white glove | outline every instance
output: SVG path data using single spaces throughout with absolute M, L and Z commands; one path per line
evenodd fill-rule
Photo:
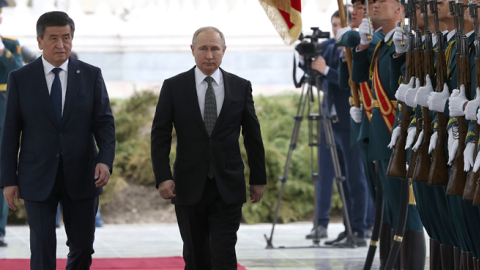
M 448 130 L 448 152 L 449 156 L 448 165 L 451 165 L 455 157 L 455 155 L 457 151 L 459 142 L 458 143 L 458 138 L 454 138 L 453 133 L 458 133 L 458 128 L 457 126 L 453 126 L 449 129 Z
M 480 126 L 480 109 L 477 113 L 477 122 Z
M 461 85 L 460 90 L 455 89 L 449 99 L 449 106 L 450 116 L 453 117 L 464 116 L 465 114 L 464 110 L 463 109 L 464 104 L 469 101 L 467 100 L 465 93 L 465 89 L 464 85 Z
M 480 155 L 479 157 L 477 153 L 477 158 L 475 160 L 474 167 L 473 171 L 476 172 L 480 169 Z
M 465 118 L 468 120 L 477 120 L 477 110 L 480 105 L 480 87 L 477 87 L 476 92 L 476 97 L 475 99 L 468 102 L 466 107 L 465 110 Z
M 439 93 L 433 92 L 429 95 L 427 103 L 430 110 L 440 112 L 444 112 L 446 102 L 450 96 L 449 89 L 446 83 L 444 85 L 443 91 Z
M 363 103 L 362 105 L 361 103 L 360 108 L 353 106 L 350 109 L 350 114 L 352 118 L 356 123 L 360 123 L 362 119 Z
M 336 37 L 335 36 L 336 40 L 338 40 L 347 32 L 351 30 L 351 28 L 352 27 L 348 26 L 337 30 Z
M 431 154 L 434 149 L 436 148 L 436 144 L 438 139 L 438 133 L 436 130 L 431 137 L 430 140 L 429 149 L 428 153 Z
M 401 54 L 405 53 L 408 49 L 409 48 L 407 40 L 409 40 L 408 39 L 405 32 L 402 33 L 402 28 L 398 25 L 400 25 L 400 22 L 397 21 L 396 23 L 396 27 L 394 32 L 392 40 L 395 45 L 395 49 L 396 53 Z M 403 35 L 404 42 L 404 46 L 401 45 L 402 35 Z
M 423 107 L 428 107 L 428 97 L 434 90 L 432 86 L 431 80 L 428 74 L 426 76 L 426 85 L 422 87 L 420 87 L 416 94 L 414 102 L 415 103 L 418 105 L 425 106 Z
M 409 83 L 407 84 L 400 84 L 400 85 L 398 89 L 395 94 L 395 98 L 400 101 L 405 102 L 405 95 L 406 91 L 410 88 L 413 88 L 415 80 L 414 76 L 412 76 Z
M 469 142 L 466 146 L 464 152 L 464 171 L 467 172 L 471 169 L 470 168 L 474 166 L 474 163 L 473 156 L 475 148 L 475 143 L 473 142 Z
M 423 129 L 420 133 L 416 142 L 412 148 L 413 151 L 417 152 L 421 145 L 423 141 L 423 136 L 424 134 Z
M 362 21 L 362 22 L 359 27 L 359 34 L 361 39 L 360 42 L 362 45 L 366 45 L 370 43 L 371 41 L 372 40 L 367 40 L 367 35 L 370 34 L 370 35 L 373 39 L 373 26 L 369 25 L 369 22 L 367 18 L 363 18 Z
M 419 78 L 416 78 L 416 84 L 415 88 L 410 88 L 406 91 L 405 96 L 405 103 L 410 107 L 414 108 L 418 105 L 415 102 L 415 97 L 417 92 L 420 87 L 420 82 Z
M 0 50 L 4 50 L 5 48 L 5 46 L 1 38 L 0 41 Z
M 391 140 L 388 146 L 390 149 L 394 149 L 393 148 L 396 144 L 398 138 L 400 134 L 401 129 L 400 126 L 397 126 L 392 132 Z
M 416 133 L 416 127 L 409 127 L 407 131 L 407 138 L 406 142 L 405 149 L 406 150 L 411 147 L 414 141 Z

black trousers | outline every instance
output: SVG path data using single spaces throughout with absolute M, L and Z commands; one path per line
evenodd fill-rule
M 198 204 L 189 206 L 176 205 L 175 207 L 178 224 L 184 245 L 183 248 L 183 255 L 186 265 L 185 270 L 230 269 L 237 269 L 237 264 L 235 248 L 237 237 L 236 233 L 238 230 L 242 214 L 242 204 L 226 204 L 221 198 L 214 180 L 207 179 L 202 198 Z
M 80 270 L 89 269 L 92 262 L 93 247 L 95 228 L 95 217 L 98 207 L 98 196 L 92 198 L 81 200 L 71 200 L 68 195 L 65 188 L 62 162 L 60 162 L 54 186 L 48 198 L 44 201 L 29 201 L 25 200 L 25 205 L 30 231 L 30 238 L 31 260 L 30 266 L 32 270 L 49 270 L 56 269 L 56 235 L 55 220 L 58 202 L 61 203 L 63 210 L 63 217 L 69 249 L 68 259 L 66 269 L 69 270 Z

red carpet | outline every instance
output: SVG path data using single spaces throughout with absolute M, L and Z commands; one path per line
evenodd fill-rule
M 182 257 L 161 257 L 157 258 L 106 258 L 94 259 L 90 270 L 124 269 L 147 270 L 180 270 L 184 269 L 184 262 Z M 0 270 L 29 270 L 30 259 L 0 259 Z M 57 269 L 65 269 L 66 263 L 66 259 L 57 259 Z M 246 268 L 238 264 L 237 270 L 246 270 Z

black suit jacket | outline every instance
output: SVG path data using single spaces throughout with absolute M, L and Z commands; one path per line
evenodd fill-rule
M 194 205 L 201 199 L 208 171 L 207 165 L 210 158 L 214 165 L 214 176 L 222 199 L 227 203 L 244 203 L 246 199 L 244 171 L 244 165 L 240 154 L 239 139 L 240 131 L 242 131 L 250 169 L 250 185 L 266 185 L 266 177 L 264 149 L 258 120 L 256 116 L 252 96 L 252 90 L 250 82 L 237 76 L 221 70 L 224 80 L 225 96 L 223 105 L 210 138 L 207 132 L 200 111 L 196 89 L 194 68 L 164 81 L 157 106 L 152 128 L 151 141 L 151 154 L 157 187 L 161 182 L 171 179 L 175 181 L 176 198 L 173 202 L 180 205 Z M 173 126 L 175 127 L 177 139 L 176 157 L 173 176 L 170 169 L 169 160 Z
M 18 185 L 21 199 L 35 201 L 43 201 L 49 196 L 56 178 L 60 156 L 63 160 L 64 180 L 68 195 L 71 199 L 76 200 L 94 197 L 102 193 L 102 188 L 95 188 L 94 170 L 97 163 L 103 163 L 112 168 L 113 164 L 115 147 L 115 134 L 114 121 L 107 93 L 100 69 L 70 57 L 68 67 L 68 81 L 63 114 L 61 124 L 57 123 L 46 82 L 42 59 L 40 58 L 25 66 L 10 73 L 8 84 L 4 126 L 1 144 L 0 157 L 1 174 L 0 181 L 0 187 Z

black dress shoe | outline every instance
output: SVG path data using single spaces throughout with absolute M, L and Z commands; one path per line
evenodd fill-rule
M 320 225 L 318 225 L 317 228 L 317 232 L 319 239 L 328 238 L 327 230 L 324 226 Z M 315 236 L 315 228 L 312 228 L 311 232 L 310 233 L 306 235 L 306 239 L 313 239 Z
M 336 243 L 341 241 L 346 238 L 347 235 L 346 232 L 343 232 L 339 234 L 335 240 L 327 241 L 324 242 L 324 245 L 332 245 Z
M 7 247 L 8 246 L 4 239 L 4 237 L 0 236 L 0 247 Z
M 362 238 L 358 237 L 358 235 L 356 231 L 353 235 L 352 239 L 348 239 L 348 237 L 344 237 L 344 239 L 333 244 L 333 246 L 338 247 L 350 247 L 354 246 L 361 247 L 366 247 L 367 245 L 365 238 Z

